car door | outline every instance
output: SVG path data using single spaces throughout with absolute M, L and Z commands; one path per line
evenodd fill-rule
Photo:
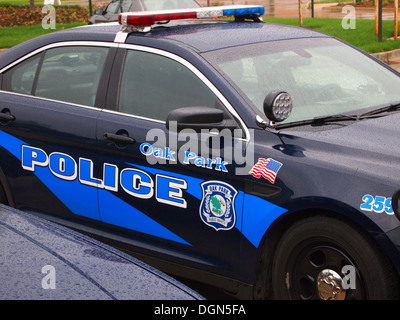
M 243 147 L 243 139 L 234 137 L 231 130 L 227 129 L 225 142 L 220 144 L 219 136 L 211 132 L 200 133 L 190 129 L 178 132 L 172 128 L 176 123 L 170 123 L 170 131 L 166 127 L 166 119 L 171 110 L 189 107 L 194 111 L 200 108 L 219 109 L 230 122 L 234 122 L 225 108 L 226 101 L 195 67 L 178 57 L 160 50 L 138 47 L 133 49 L 126 44 L 126 49 L 120 49 L 121 70 L 114 69 L 108 97 L 110 110 L 103 110 L 98 118 L 97 135 L 102 151 L 99 159 L 103 167 L 104 176 L 99 198 L 101 220 L 108 226 L 107 235 L 117 241 L 121 247 L 135 246 L 135 251 L 178 263 L 205 268 L 218 272 L 237 272 L 239 253 L 241 218 L 243 198 L 243 182 L 235 176 L 235 164 L 225 150 L 231 151 L 224 143 Z
M 2 120 L 0 130 L 0 149 L 1 155 L 0 166 L 4 174 L 8 188 L 11 194 L 11 204 L 22 210 L 44 214 L 50 217 L 74 221 L 88 218 L 98 220 L 97 190 L 90 185 L 90 170 L 85 159 L 92 159 L 96 136 L 96 123 L 100 110 L 96 105 L 96 99 L 101 77 L 110 51 L 108 47 L 90 43 L 74 44 L 52 44 L 36 51 L 34 55 L 22 59 L 17 63 L 2 70 L 3 75 L 2 90 L 0 94 L 0 111 Z

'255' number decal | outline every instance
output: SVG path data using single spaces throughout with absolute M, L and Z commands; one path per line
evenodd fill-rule
M 394 213 L 391 203 L 392 198 L 388 198 L 381 196 L 374 196 L 367 194 L 368 195 L 364 195 L 362 199 L 363 203 L 360 207 L 361 210 L 372 212 L 381 213 L 385 212 L 389 215 L 393 215 Z

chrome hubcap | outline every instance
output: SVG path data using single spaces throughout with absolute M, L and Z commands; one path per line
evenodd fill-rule
M 324 300 L 344 300 L 346 296 L 346 291 L 343 287 L 343 279 L 338 273 L 333 270 L 329 269 L 323 269 L 319 274 L 317 278 L 317 284 L 319 297 Z

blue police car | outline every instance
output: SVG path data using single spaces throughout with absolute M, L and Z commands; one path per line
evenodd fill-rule
M 400 95 L 400 78 L 397 72 L 366 54 L 330 36 L 306 29 L 261 22 L 264 8 L 260 6 L 225 6 L 208 8 L 122 13 L 118 23 L 87 26 L 39 37 L 10 49 L 0 55 L 0 202 L 91 234 L 135 255 L 166 272 L 212 284 L 245 299 L 395 299 L 399 297 L 400 245 L 399 197 L 400 179 L 398 130 Z M 229 20 L 214 19 L 220 16 L 235 16 Z

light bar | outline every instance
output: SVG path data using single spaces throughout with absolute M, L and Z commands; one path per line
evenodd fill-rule
M 121 25 L 126 26 L 134 26 L 139 27 L 150 26 L 156 23 L 156 22 L 185 19 L 193 19 L 210 18 L 228 16 L 260 16 L 264 14 L 264 6 L 237 5 L 233 5 L 231 6 L 207 7 L 199 8 L 185 9 L 163 10 L 151 11 L 129 12 L 120 13 L 118 20 Z

